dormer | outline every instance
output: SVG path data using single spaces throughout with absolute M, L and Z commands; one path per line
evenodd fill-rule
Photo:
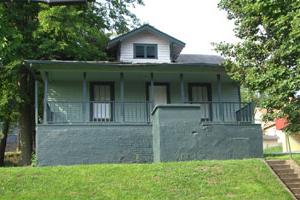
M 147 24 L 138 28 L 127 33 L 117 37 L 111 40 L 108 44 L 108 51 L 115 57 L 117 61 L 121 62 L 130 63 L 170 63 L 175 61 L 184 47 L 185 47 L 185 43 Z

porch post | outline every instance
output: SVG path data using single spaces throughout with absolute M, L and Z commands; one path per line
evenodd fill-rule
M 37 126 L 38 122 L 38 82 L 36 78 L 35 80 L 35 123 Z
M 180 77 L 180 86 L 181 100 L 182 103 L 185 103 L 185 97 L 184 84 L 183 75 L 181 72 Z
M 219 113 L 222 121 L 224 121 L 224 106 L 222 100 L 222 90 L 221 79 L 221 75 L 219 74 L 217 74 L 217 88 L 219 107 Z
M 149 98 L 151 103 L 151 107 L 153 110 L 154 106 L 154 75 L 152 72 L 151 74 L 150 77 L 151 75 L 150 86 L 150 98 Z
M 48 104 L 47 106 L 48 100 L 48 72 L 45 72 L 44 90 L 44 99 L 43 114 L 43 123 L 46 124 L 48 123 L 47 114 L 47 108 Z
M 88 121 L 87 114 L 87 104 L 88 106 L 87 97 L 87 85 L 86 76 L 87 76 L 86 72 L 83 72 L 83 76 L 82 89 L 82 98 L 83 102 L 82 102 L 83 104 L 82 105 L 83 117 L 82 115 L 84 122 L 86 122 Z
M 124 123 L 125 119 L 125 109 L 124 94 L 124 74 L 122 71 L 120 74 L 120 94 L 121 108 L 121 112 L 122 120 Z

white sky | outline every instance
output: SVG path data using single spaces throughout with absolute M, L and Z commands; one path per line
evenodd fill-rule
M 234 35 L 233 30 L 234 26 L 232 22 L 227 19 L 225 11 L 220 11 L 217 6 L 219 0 L 184 0 L 186 1 L 178 0 L 144 0 L 145 6 L 138 6 L 132 10 L 141 20 L 142 23 L 147 23 L 164 32 L 186 43 L 186 46 L 181 53 L 190 54 L 217 54 L 213 49 L 212 42 L 218 42 L 222 41 L 231 42 L 235 42 L 238 40 Z

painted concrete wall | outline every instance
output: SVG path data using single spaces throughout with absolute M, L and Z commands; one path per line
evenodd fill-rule
M 38 165 L 42 166 L 49 165 L 65 165 L 80 164 L 105 163 L 140 162 L 138 163 L 148 162 L 152 162 L 152 137 L 151 133 L 152 127 L 148 125 L 105 125 L 101 126 L 85 125 L 67 126 L 61 125 L 39 125 L 37 128 L 37 133 L 36 137 L 37 141 L 37 153 Z
M 112 124 L 102 125 L 96 124 L 74 125 L 39 125 L 37 128 L 37 153 L 38 165 L 42 166 L 53 165 L 66 165 L 81 164 L 104 163 L 131 163 L 179 161 L 210 159 L 234 159 L 258 157 L 262 157 L 262 137 L 261 130 L 259 125 L 245 124 L 227 124 L 205 123 L 199 121 L 199 107 L 196 105 L 181 105 L 172 105 L 158 106 L 154 111 L 152 124 L 147 125 L 125 124 Z
M 179 161 L 209 159 L 232 159 L 256 157 L 262 157 L 262 133 L 259 125 L 255 125 L 247 124 L 243 125 L 239 124 L 204 124 L 199 121 L 199 107 L 194 106 L 176 105 L 167 105 L 165 106 L 158 106 L 153 115 L 153 127 L 152 131 L 153 135 L 153 154 L 154 162 Z
M 169 63 L 171 62 L 170 57 L 170 43 L 169 41 L 148 32 L 144 32 L 136 35 L 126 40 L 121 43 L 120 57 L 120 61 L 124 62 L 141 63 Z M 136 43 L 157 44 L 158 58 L 156 59 L 134 59 L 134 43 Z

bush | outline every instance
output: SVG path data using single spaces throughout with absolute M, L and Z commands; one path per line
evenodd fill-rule
M 22 153 L 18 152 L 6 152 L 5 155 L 5 160 L 4 158 L 5 166 L 19 166 L 20 154 Z

